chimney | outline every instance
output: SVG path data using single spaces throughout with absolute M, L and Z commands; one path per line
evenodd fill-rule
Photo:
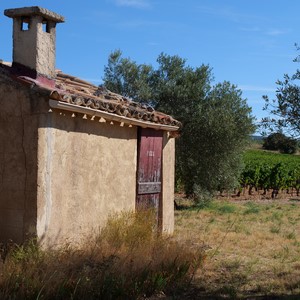
M 37 6 L 32 7 L 28 7 L 12 9 L 6 9 L 4 12 L 5 15 L 13 19 L 13 67 L 19 75 L 29 76 L 36 79 L 43 78 L 51 84 L 56 75 L 55 71 L 56 49 L 56 24 L 59 23 L 64 22 L 64 17 L 48 10 Z

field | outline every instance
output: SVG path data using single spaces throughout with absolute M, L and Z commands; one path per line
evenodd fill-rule
M 178 240 L 185 241 L 205 250 L 206 254 L 206 259 L 203 266 L 196 273 L 191 290 L 185 294 L 187 299 L 215 299 L 219 298 L 268 299 L 300 299 L 300 204 L 296 201 L 275 200 L 265 201 L 229 201 L 221 200 L 213 201 L 207 208 L 199 210 L 190 207 L 186 200 L 180 198 L 176 201 L 181 204 L 181 209 L 176 212 L 176 231 L 175 235 Z
M 225 199 L 218 199 L 208 203 L 206 207 L 200 209 L 180 195 L 176 200 L 180 208 L 175 213 L 175 234 L 171 237 L 153 235 L 151 215 L 136 217 L 132 214 L 112 218 L 96 240 L 88 239 L 84 248 L 71 249 L 67 246 L 61 250 L 45 252 L 36 247 L 33 242 L 24 247 L 13 248 L 0 259 L 0 299 L 175 299 L 300 299 L 300 201 L 283 199 L 275 200 L 252 201 Z

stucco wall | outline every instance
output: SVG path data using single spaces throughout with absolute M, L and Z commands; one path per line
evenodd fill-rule
M 30 235 L 36 235 L 47 245 L 68 242 L 81 242 L 84 235 L 92 233 L 91 230 L 96 230 L 105 223 L 109 214 L 123 210 L 134 210 L 136 193 L 137 141 L 137 128 L 101 122 L 79 114 L 75 116 L 70 113 L 56 110 L 51 111 L 48 104 L 48 96 L 33 90 L 0 75 L 0 238 L 0 242 L 12 239 L 16 242 L 21 242 Z M 174 154 L 175 140 L 165 132 L 163 142 L 162 181 L 163 179 L 161 211 L 163 232 L 172 234 L 174 227 L 174 170 L 175 158 Z
M 38 235 L 46 245 L 69 241 L 75 242 L 82 240 L 82 235 L 91 233 L 91 229 L 97 230 L 106 220 L 109 214 L 115 212 L 123 210 L 135 210 L 136 175 L 137 127 L 121 127 L 117 124 L 101 123 L 97 120 L 85 119 L 80 114 L 75 117 L 67 112 L 54 111 L 44 116 L 38 134 L 38 208 L 37 231 Z
M 0 77 L 0 242 L 10 239 L 16 242 L 22 242 L 25 237 L 35 232 L 36 206 L 36 185 L 37 163 L 36 159 L 37 145 L 37 116 L 31 114 L 34 107 L 33 103 L 30 99 L 30 93 L 19 85 L 5 77 Z
M 162 187 L 162 202 L 161 206 L 162 212 L 161 211 L 162 217 L 162 229 L 163 233 L 167 233 L 169 234 L 173 233 L 174 229 L 174 187 L 175 165 L 175 138 L 169 138 L 167 133 L 165 131 L 163 141 L 163 149 L 162 172 L 162 178 L 163 182 Z

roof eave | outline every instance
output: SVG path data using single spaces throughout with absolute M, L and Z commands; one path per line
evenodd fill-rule
M 140 120 L 118 115 L 104 111 L 97 110 L 92 108 L 80 106 L 60 101 L 49 99 L 49 104 L 51 108 L 55 109 L 59 109 L 76 113 L 80 113 L 105 119 L 105 120 L 114 121 L 122 123 L 129 125 L 133 125 L 142 127 L 147 128 L 152 128 L 158 130 L 162 130 L 171 132 L 175 132 L 179 130 L 179 126 L 173 126 L 161 124 L 154 123 Z

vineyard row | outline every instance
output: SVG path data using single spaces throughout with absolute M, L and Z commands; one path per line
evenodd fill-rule
M 245 154 L 244 161 L 245 165 L 240 178 L 240 194 L 242 189 L 248 189 L 248 193 L 251 194 L 254 190 L 258 191 L 262 190 L 264 194 L 271 190 L 272 192 L 272 198 L 275 198 L 280 191 L 285 190 L 291 193 L 296 192 L 298 197 L 300 194 L 300 156 L 285 155 L 274 153 L 251 150 Z

